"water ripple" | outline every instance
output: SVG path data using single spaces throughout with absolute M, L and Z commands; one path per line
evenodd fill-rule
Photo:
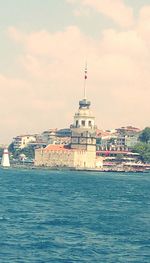
M 0 262 L 5 263 L 29 263 L 33 262 L 38 263 L 72 263 L 76 262 L 80 263 L 84 262 L 88 263 L 125 263 L 130 262 L 141 263 L 150 263 L 150 197 L 149 193 L 150 185 L 150 174 L 120 174 L 94 173 L 55 171 L 38 171 L 0 170 L 0 226 Z

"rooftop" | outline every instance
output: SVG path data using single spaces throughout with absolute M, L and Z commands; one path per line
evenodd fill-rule
M 62 151 L 66 152 L 67 151 L 71 152 L 72 150 L 72 152 L 75 151 L 85 152 L 85 150 L 77 149 L 73 149 L 69 148 L 64 145 L 60 144 L 62 145 L 53 144 L 49 144 L 46 148 L 42 149 L 45 151 L 43 152 L 56 151 Z
M 82 108 L 89 108 L 91 104 L 91 102 L 86 99 L 82 99 L 84 100 L 79 101 L 79 107 Z

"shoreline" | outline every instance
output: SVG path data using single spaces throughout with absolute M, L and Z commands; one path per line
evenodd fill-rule
M 150 172 L 150 169 L 141 169 L 143 170 L 137 169 L 132 170 L 126 169 L 99 169 L 95 168 L 95 169 L 90 168 L 86 169 L 82 168 L 62 167 L 53 167 L 43 166 L 25 165 L 21 165 L 17 164 L 19 165 L 12 165 L 9 167 L 4 167 L 0 166 L 1 169 L 8 170 L 13 169 L 22 170 L 42 170 L 59 171 L 69 171 L 86 172 L 95 172 L 100 173 L 104 172 L 111 173 L 109 172 L 118 173 L 146 173 Z

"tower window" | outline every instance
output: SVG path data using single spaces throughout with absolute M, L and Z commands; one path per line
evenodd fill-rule
M 89 126 L 91 127 L 92 126 L 92 122 L 90 120 L 89 122 Z
M 76 123 L 76 127 L 78 127 L 79 123 L 77 119 Z
M 82 120 L 81 124 L 83 125 L 81 126 L 85 126 L 85 120 Z

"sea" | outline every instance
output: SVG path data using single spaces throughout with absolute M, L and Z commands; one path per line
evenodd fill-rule
M 0 263 L 76 263 L 126 263 L 130 262 L 141 263 L 150 263 L 150 173 L 119 173 L 66 171 L 5 169 L 0 169 Z

